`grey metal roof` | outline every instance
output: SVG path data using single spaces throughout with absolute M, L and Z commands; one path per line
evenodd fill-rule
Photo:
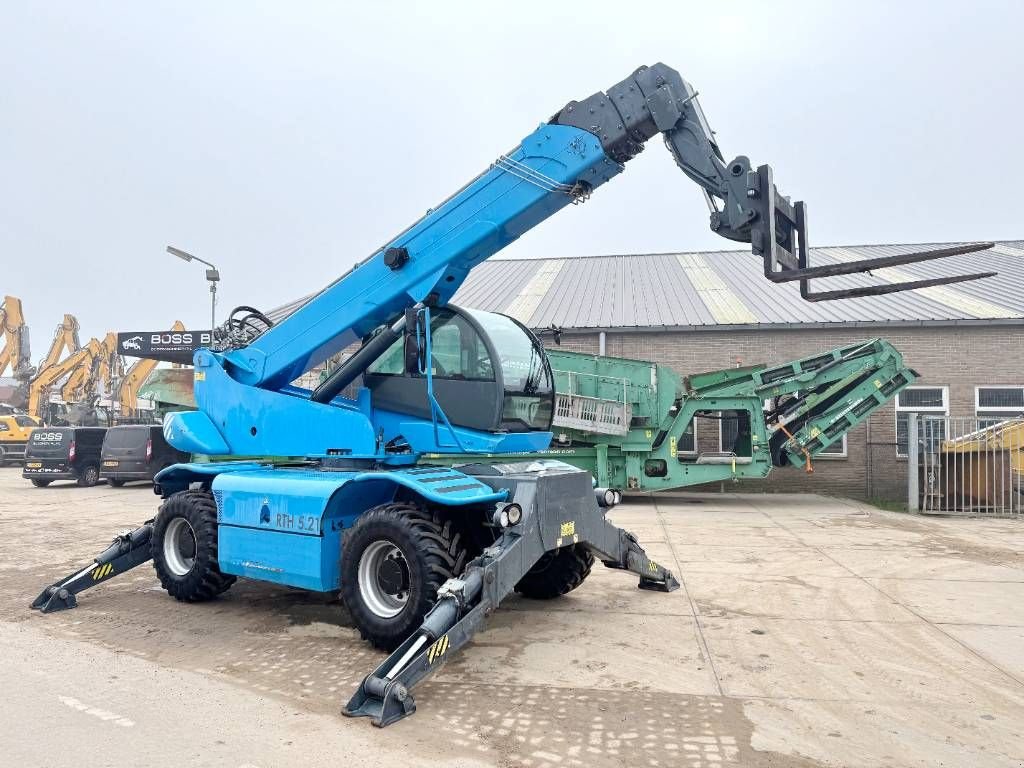
M 553 325 L 566 329 L 704 329 L 802 325 L 865 324 L 897 325 L 918 324 L 1024 323 L 1024 241 L 1000 241 L 989 251 L 876 271 L 873 276 L 855 275 L 816 281 L 817 290 L 995 270 L 999 275 L 984 280 L 882 296 L 813 303 L 801 300 L 797 284 L 774 284 L 763 277 L 760 261 L 746 251 L 722 251 L 524 259 L 493 258 L 474 269 L 453 300 L 457 305 L 510 314 L 534 329 Z M 948 244 L 874 245 L 812 248 L 811 264 L 835 263 L 955 245 Z M 268 313 L 276 321 L 291 313 L 310 297 L 304 297 Z

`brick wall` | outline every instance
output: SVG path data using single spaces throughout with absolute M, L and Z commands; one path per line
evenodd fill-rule
M 765 331 L 651 332 L 607 332 L 606 354 L 668 364 L 682 374 L 757 363 L 779 363 L 875 336 L 885 337 L 902 353 L 907 364 L 921 374 L 919 384 L 949 387 L 951 416 L 973 416 L 976 385 L 1024 385 L 1024 329 L 1012 326 L 963 326 L 959 327 L 802 329 Z M 906 496 L 906 462 L 895 455 L 895 406 L 888 404 L 848 435 L 848 457 L 816 461 L 813 476 L 791 467 L 775 469 L 765 481 L 745 481 L 739 486 L 725 483 L 724 490 L 810 491 L 851 497 L 904 501 Z M 597 353 L 598 333 L 563 334 L 561 348 Z M 703 439 L 717 450 L 717 424 L 698 425 L 698 447 Z

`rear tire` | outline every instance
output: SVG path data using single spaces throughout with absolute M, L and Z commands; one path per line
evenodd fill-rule
M 227 590 L 236 581 L 235 577 L 221 573 L 218 566 L 217 545 L 217 509 L 212 495 L 207 491 L 188 490 L 173 494 L 162 504 L 155 520 L 151 544 L 153 564 L 162 586 L 172 596 L 182 602 L 201 602 L 210 600 Z
M 37 479 L 33 478 L 35 479 L 31 479 L 31 483 L 38 488 L 43 488 L 49 486 L 52 480 L 42 479 Z
M 393 650 L 420 626 L 426 614 L 436 601 L 437 589 L 446 581 L 462 572 L 467 556 L 465 545 L 453 522 L 443 517 L 438 510 L 432 510 L 411 502 L 394 502 L 375 507 L 362 514 L 346 533 L 342 544 L 341 593 L 352 618 L 362 637 L 376 647 L 386 651 Z
M 590 573 L 595 560 L 593 554 L 580 544 L 546 553 L 516 585 L 515 590 L 525 597 L 533 599 L 551 599 L 564 595 L 580 586 Z
M 93 487 L 99 482 L 99 471 L 97 466 L 89 465 L 84 468 L 80 477 L 78 478 L 77 483 L 80 487 Z
M 126 481 L 119 479 L 107 478 L 107 482 L 109 486 L 116 488 L 120 488 L 124 486 Z

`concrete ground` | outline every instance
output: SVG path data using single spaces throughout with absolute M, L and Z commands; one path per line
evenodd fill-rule
M 181 605 L 162 593 L 148 564 L 83 594 L 76 610 L 42 616 L 26 608 L 39 589 L 101 551 L 114 533 L 151 517 L 158 501 L 147 487 L 81 489 L 67 484 L 36 490 L 13 468 L 0 469 L 0 761 L 27 766 L 317 766 L 321 765 L 482 766 L 1022 766 L 1024 758 L 1024 521 L 921 518 L 884 512 L 861 504 L 815 496 L 693 495 L 634 500 L 613 510 L 614 521 L 634 531 L 653 557 L 673 568 L 685 586 L 670 595 L 635 590 L 635 578 L 598 566 L 583 588 L 550 604 L 511 598 L 490 620 L 486 632 L 416 692 L 418 714 L 384 731 L 338 715 L 341 705 L 382 656 L 360 642 L 342 606 L 321 596 L 241 582 L 217 602 Z

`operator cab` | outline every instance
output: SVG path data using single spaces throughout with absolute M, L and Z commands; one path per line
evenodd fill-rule
M 430 310 L 430 366 L 434 396 L 452 425 L 488 432 L 546 432 L 550 429 L 554 407 L 553 376 L 542 344 L 532 332 L 513 318 L 494 313 L 449 306 Z M 425 346 L 407 331 L 366 369 L 363 384 L 371 391 L 373 408 L 425 419 L 431 419 L 431 408 L 427 394 Z

